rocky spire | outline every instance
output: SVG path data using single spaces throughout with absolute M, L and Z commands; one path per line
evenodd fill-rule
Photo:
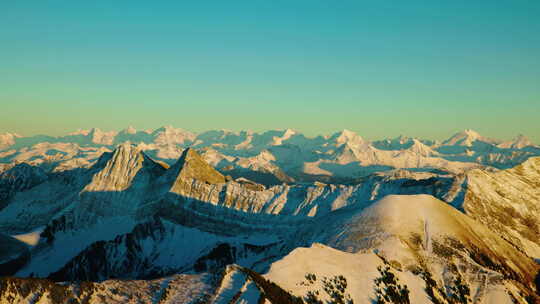
M 143 153 L 140 148 L 133 146 L 131 143 L 127 142 L 118 146 L 111 156 L 105 158 L 99 162 L 107 161 L 99 172 L 94 175 L 92 181 L 85 189 L 87 191 L 121 191 L 125 190 L 131 186 L 136 175 L 142 170 L 158 175 L 165 170 L 163 167 L 155 162 Z
M 225 183 L 225 177 L 206 162 L 204 160 L 193 148 L 186 148 L 179 159 L 169 170 L 176 175 L 176 180 L 195 179 L 210 184 Z

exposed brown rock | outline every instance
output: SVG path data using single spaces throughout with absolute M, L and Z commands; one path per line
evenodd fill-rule
M 214 184 L 225 183 L 226 181 L 225 177 L 202 159 L 202 158 L 193 148 L 187 148 L 182 154 L 178 161 L 169 169 L 176 173 L 176 181 L 181 180 L 194 179 L 205 182 L 209 184 Z

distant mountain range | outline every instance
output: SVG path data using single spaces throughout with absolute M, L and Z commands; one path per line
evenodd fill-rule
M 537 303 L 540 299 L 540 172 L 540 148 L 521 137 L 512 142 L 497 142 L 468 129 L 441 143 L 403 137 L 369 143 L 351 131 L 309 138 L 290 130 L 259 133 L 214 131 L 197 135 L 171 127 L 139 132 L 131 128 L 119 132 L 81 131 L 62 137 L 23 137 L 3 135 L 2 164 L 0 168 L 0 277 L 0 303 L 274 303 L 363 303 Z
M 98 129 L 82 130 L 59 137 L 42 135 L 27 137 L 7 133 L 0 135 L 0 163 L 23 162 L 42 167 L 46 171 L 61 171 L 80 167 L 89 168 L 103 152 L 110 152 L 119 144 L 129 142 L 136 145 L 153 159 L 172 164 L 187 147 L 196 149 L 205 160 L 224 174 L 235 178 L 244 177 L 266 185 L 279 184 L 283 182 L 308 182 L 317 181 L 335 183 L 353 183 L 357 180 L 373 173 L 398 169 L 406 169 L 415 171 L 460 173 L 473 168 L 505 169 L 518 165 L 530 157 L 540 155 L 540 148 L 521 135 L 510 141 L 500 141 L 486 138 L 472 130 L 465 130 L 442 142 L 404 137 L 369 142 L 354 132 L 346 130 L 327 136 L 307 137 L 293 130 L 276 130 L 257 133 L 247 131 L 237 132 L 222 130 L 209 131 L 198 134 L 168 126 L 154 130 L 138 131 L 131 127 L 118 132 L 104 132 Z

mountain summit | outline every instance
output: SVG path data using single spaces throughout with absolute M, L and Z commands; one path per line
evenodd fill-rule
M 192 148 L 186 148 L 179 159 L 169 170 L 177 176 L 176 180 L 183 179 L 181 180 L 194 179 L 205 182 L 209 184 L 225 183 L 225 177 L 211 166 Z
M 473 144 L 471 143 L 483 137 L 476 131 L 469 129 L 464 130 L 464 131 L 457 133 L 447 140 L 443 142 L 443 144 L 448 145 L 462 145 L 469 146 Z
M 535 145 L 525 136 L 521 134 L 512 140 L 504 142 L 498 145 L 499 148 L 522 149 L 526 147 L 533 146 Z
M 334 133 L 331 137 L 330 139 L 334 141 L 336 146 L 340 146 L 344 144 L 348 143 L 354 146 L 359 146 L 365 143 L 364 139 L 356 133 L 352 131 L 345 129 L 340 132 Z
M 45 135 L 29 137 L 21 137 L 8 134 L 0 136 L 0 171 L 6 170 L 11 162 L 25 162 L 34 166 L 39 166 L 46 171 L 61 172 L 77 168 L 87 168 L 93 166 L 102 153 L 113 151 L 119 143 L 131 142 L 157 162 L 166 163 L 168 167 L 175 164 L 185 149 L 192 148 L 201 153 L 201 158 L 216 168 L 219 173 L 237 178 L 242 177 L 270 186 L 293 180 L 297 182 L 309 182 L 314 180 L 333 183 L 354 182 L 356 178 L 365 177 L 372 173 L 397 169 L 408 169 L 425 172 L 436 170 L 451 172 L 463 172 L 471 168 L 482 167 L 492 167 L 496 169 L 506 169 L 518 165 L 530 157 L 540 155 L 540 148 L 522 136 L 507 142 L 487 138 L 472 130 L 468 129 L 454 135 L 444 142 L 402 136 L 392 139 L 370 141 L 347 129 L 330 135 L 311 137 L 290 129 L 255 132 L 243 131 L 212 130 L 196 134 L 182 129 L 166 126 L 154 130 L 139 131 L 131 127 L 118 132 L 104 132 L 98 129 L 84 130 L 65 136 L 56 137 Z M 159 179 L 167 185 L 176 179 L 179 167 L 176 172 L 165 180 Z M 200 177 L 210 183 L 223 180 L 220 175 L 210 174 L 218 179 Z M 271 153 L 273 157 L 257 157 L 265 149 Z M 271 177 L 279 171 L 280 178 Z
M 85 189 L 87 191 L 120 191 L 125 190 L 133 185 L 134 180 L 136 176 L 141 176 L 151 174 L 159 175 L 166 169 L 151 159 L 143 153 L 139 147 L 133 146 L 131 143 L 127 142 L 118 146 L 104 165 L 103 169 L 93 176 L 92 181 Z
M 471 129 L 467 129 L 463 131 L 458 133 L 457 133 L 447 140 L 443 142 L 443 145 L 447 145 L 450 146 L 455 145 L 471 147 L 473 144 L 478 141 L 483 142 L 489 144 L 496 144 L 498 141 L 483 136 L 477 132 Z

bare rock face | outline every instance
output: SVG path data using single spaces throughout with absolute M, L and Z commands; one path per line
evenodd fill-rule
M 117 147 L 110 159 L 102 170 L 93 177 L 92 182 L 84 189 L 87 191 L 123 191 L 133 185 L 136 176 L 141 176 L 141 173 L 147 173 L 150 175 L 158 175 L 164 172 L 165 168 L 161 165 L 155 162 L 147 156 L 137 147 L 133 146 L 129 143 L 125 143 Z M 146 172 L 139 172 L 143 170 Z
M 187 184 L 192 180 L 196 180 L 208 184 L 221 184 L 226 182 L 225 177 L 206 162 L 203 159 L 195 150 L 188 148 L 182 154 L 180 158 L 172 167 L 168 169 L 167 178 L 168 179 L 175 176 L 174 182 L 171 188 L 171 192 L 183 194 Z
M 202 159 L 202 158 L 194 149 L 189 148 L 184 151 L 177 164 L 179 167 L 179 178 L 191 178 L 211 184 L 225 183 L 225 177 Z

